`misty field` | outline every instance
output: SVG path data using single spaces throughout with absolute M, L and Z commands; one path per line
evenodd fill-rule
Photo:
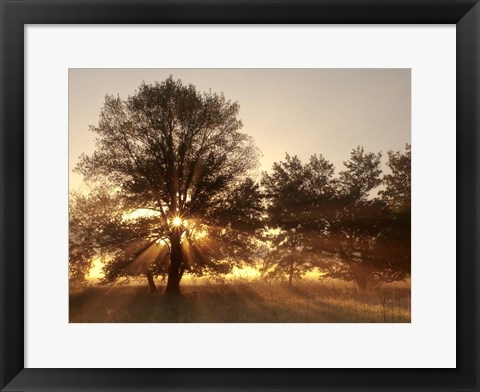
M 186 282 L 182 287 L 183 296 L 174 299 L 164 296 L 160 290 L 156 293 L 150 293 L 145 286 L 125 286 L 109 287 L 92 286 L 70 292 L 70 323 L 168 323 L 172 322 L 199 323 L 215 322 L 220 323 L 312 323 L 410 323 L 410 283 L 397 283 L 362 292 L 352 284 L 337 280 L 322 281 L 312 280 L 299 282 L 291 290 L 286 284 L 259 281 L 236 280 L 220 282 Z

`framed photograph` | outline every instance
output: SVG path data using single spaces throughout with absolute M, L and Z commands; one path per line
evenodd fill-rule
M 410 69 L 288 69 L 284 68 L 162 69 L 69 69 L 69 159 L 71 163 L 69 177 L 69 323 L 410 323 L 411 206 Z M 137 91 L 125 99 L 104 93 L 110 88 Z M 214 93 L 211 87 L 222 89 L 239 100 L 234 102 L 222 92 Z M 103 101 L 97 126 L 87 127 L 97 121 L 98 103 Z M 325 158 L 326 153 L 336 158 L 334 163 Z M 150 115 L 149 104 L 157 109 Z
M 1 0 L 1 294 L 1 391 L 53 390 L 311 390 L 480 391 L 478 354 L 479 278 L 478 230 L 479 218 L 479 80 L 480 6 L 474 1 L 226 2 L 37 1 L 25 2 Z

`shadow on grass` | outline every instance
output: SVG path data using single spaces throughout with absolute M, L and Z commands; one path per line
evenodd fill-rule
M 151 294 L 146 288 L 137 286 L 114 287 L 109 289 L 102 287 L 90 287 L 80 292 L 70 295 L 70 322 L 77 323 L 261 323 L 301 323 L 410 322 L 410 288 L 390 288 L 360 293 L 353 287 L 341 283 L 326 285 L 316 282 L 312 284 L 305 282 L 291 288 L 281 284 L 262 282 L 239 282 L 223 284 L 183 285 L 183 295 L 178 297 L 164 296 L 161 291 Z

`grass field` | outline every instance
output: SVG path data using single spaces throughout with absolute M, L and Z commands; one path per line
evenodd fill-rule
M 354 285 L 341 281 L 322 281 L 314 280 L 298 282 L 292 290 L 283 284 L 258 281 L 235 280 L 221 283 L 189 281 L 182 285 L 183 297 L 173 300 L 162 295 L 160 289 L 158 293 L 149 293 L 147 288 L 142 286 L 121 286 L 108 288 L 99 286 L 92 286 L 79 290 L 72 291 L 70 298 L 70 323 L 168 323 L 172 322 L 201 323 L 217 322 L 222 323 L 240 323 L 244 322 L 259 323 L 356 323 L 401 323 L 410 322 L 410 284 L 406 283 L 387 285 L 365 292 L 359 292 Z

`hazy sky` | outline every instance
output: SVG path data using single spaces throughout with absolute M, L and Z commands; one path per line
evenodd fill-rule
M 320 153 L 334 164 L 337 172 L 343 169 L 342 162 L 348 159 L 350 151 L 358 145 L 364 146 L 367 151 L 382 151 L 385 155 L 388 150 L 403 150 L 406 143 L 411 141 L 411 94 L 410 69 L 69 69 L 69 154 L 70 170 L 74 167 L 81 153 L 91 153 L 94 149 L 94 134 L 89 131 L 89 125 L 97 125 L 101 107 L 107 94 L 120 95 L 121 99 L 133 94 L 142 82 L 162 81 L 171 75 L 185 83 L 192 83 L 201 91 L 223 92 L 227 98 L 240 104 L 240 118 L 244 123 L 243 131 L 253 136 L 262 153 L 260 170 L 269 170 L 273 162 L 284 159 L 285 151 L 305 161 L 314 153 Z M 81 176 L 70 173 L 70 189 L 77 188 L 82 182 Z

